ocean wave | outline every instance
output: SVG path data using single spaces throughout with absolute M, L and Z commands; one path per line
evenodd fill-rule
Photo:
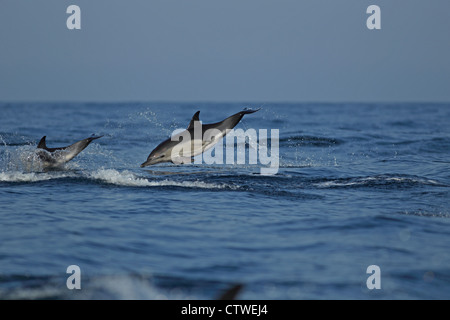
M 32 172 L 28 173 L 16 171 L 12 171 L 10 172 L 0 172 L 0 182 L 37 182 L 72 177 L 74 177 L 74 174 L 66 172 L 58 172 L 46 173 Z
M 175 300 L 189 299 L 193 298 L 183 291 L 174 289 L 170 290 L 159 289 L 153 284 L 151 276 L 127 275 L 119 275 L 117 276 L 98 276 L 89 278 L 82 283 L 82 290 L 77 290 L 73 292 L 67 289 L 64 279 L 58 277 L 46 276 L 10 276 L 0 277 L 0 299 L 9 300 L 41 300 L 45 299 L 60 300 L 68 300 L 72 299 L 81 300 L 112 299 L 110 300 L 141 300 L 145 299 L 160 300 L 177 299 Z M 88 285 L 84 286 L 87 280 Z
M 127 274 L 86 276 L 81 279 L 81 290 L 69 290 L 66 284 L 67 278 L 58 276 L 40 275 L 8 275 L 0 276 L 0 300 L 175 300 L 222 299 L 223 287 L 228 290 L 236 286 L 232 283 L 222 283 L 217 281 L 199 280 L 147 273 L 141 274 L 131 273 Z
M 210 183 L 199 180 L 191 181 L 179 181 L 166 179 L 164 180 L 150 180 L 144 177 L 140 177 L 134 173 L 127 170 L 121 172 L 114 169 L 99 169 L 94 171 L 68 171 L 34 172 L 26 172 L 14 171 L 0 172 L 0 182 L 11 183 L 17 183 L 30 182 L 30 183 L 54 180 L 56 179 L 73 178 L 104 183 L 118 186 L 133 187 L 176 187 L 191 188 L 214 189 L 228 189 L 235 190 L 239 188 L 237 185 Z
M 193 188 L 216 189 L 235 189 L 239 187 L 226 184 L 217 184 L 200 181 L 188 181 L 160 180 L 151 181 L 146 178 L 140 177 L 133 173 L 127 170 L 120 172 L 114 169 L 100 169 L 94 172 L 88 173 L 89 178 L 106 183 L 120 186 L 141 187 L 162 187 L 166 186 L 177 187 Z
M 405 215 L 427 217 L 447 218 L 450 218 L 450 212 L 446 211 L 438 211 L 440 210 L 434 211 L 419 210 L 411 211 L 405 211 L 407 210 L 398 213 Z
M 320 137 L 303 135 L 295 135 L 293 136 L 285 137 L 279 139 L 280 145 L 284 145 L 284 144 L 296 146 L 304 146 L 323 147 L 327 147 L 339 145 L 343 143 L 343 141 L 338 139 L 324 137 Z
M 313 185 L 319 188 L 353 187 L 369 187 L 373 186 L 376 187 L 397 186 L 397 187 L 401 186 L 406 187 L 414 185 L 443 186 L 443 184 L 435 180 L 420 177 L 408 176 L 398 176 L 380 175 L 375 176 L 361 177 L 347 178 L 343 178 L 324 181 L 319 182 L 314 184 Z

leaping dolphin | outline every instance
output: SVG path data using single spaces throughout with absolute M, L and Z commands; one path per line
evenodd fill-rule
M 175 163 L 172 154 L 174 148 L 180 149 L 180 145 L 186 145 L 191 144 L 190 153 L 187 157 L 177 159 L 178 163 L 192 162 L 192 158 L 211 148 L 232 129 L 240 122 L 244 115 L 253 113 L 261 109 L 251 110 L 246 109 L 219 122 L 210 124 L 201 124 L 199 117 L 200 111 L 197 111 L 192 118 L 187 129 L 182 132 L 175 135 L 159 144 L 149 155 L 146 162 L 142 163 L 141 168 L 159 163 L 168 162 Z M 197 137 L 197 132 L 193 132 L 198 128 L 202 130 L 198 130 L 201 135 Z M 189 137 L 188 140 L 183 137 Z
M 40 159 L 45 167 L 57 167 L 72 160 L 76 156 L 82 151 L 94 140 L 95 140 L 100 138 L 104 136 L 92 136 L 74 143 L 74 144 L 65 147 L 51 148 L 46 147 L 46 135 L 40 141 L 37 147 L 37 154 Z

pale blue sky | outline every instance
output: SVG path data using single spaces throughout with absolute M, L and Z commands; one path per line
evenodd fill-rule
M 0 0 L 0 101 L 252 101 L 265 102 L 288 101 L 310 102 L 422 101 L 450 101 L 450 1 L 445 0 L 153 0 Z M 366 26 L 366 8 L 372 4 L 381 6 L 381 30 L 369 31 Z M 81 7 L 81 30 L 68 30 L 66 26 L 66 9 L 71 3 Z

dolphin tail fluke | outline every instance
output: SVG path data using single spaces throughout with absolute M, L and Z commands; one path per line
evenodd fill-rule
M 237 125 L 244 116 L 245 115 L 254 113 L 260 110 L 260 108 L 256 109 L 252 109 L 246 108 L 244 110 L 233 115 L 228 118 L 229 119 L 233 119 L 233 123 L 234 122 L 231 127 L 232 128 Z M 228 119 L 224 120 L 225 121 Z
M 104 136 L 103 135 L 99 136 L 96 136 L 92 135 L 92 136 L 84 140 L 82 140 L 75 144 L 81 143 L 80 146 L 81 147 L 79 151 L 80 152 L 86 148 L 92 141 L 100 138 Z
M 97 136 L 93 135 L 89 138 L 88 139 L 90 142 L 97 139 L 101 138 L 105 135 Z
M 243 114 L 249 114 L 254 113 L 260 110 L 262 108 L 254 109 L 250 109 L 246 108 L 242 111 L 240 112 Z
M 104 136 L 91 136 L 91 137 L 81 140 L 67 147 L 61 148 L 60 149 L 66 150 L 71 154 L 66 157 L 67 161 L 69 161 L 78 154 L 86 148 L 92 141 L 100 138 Z

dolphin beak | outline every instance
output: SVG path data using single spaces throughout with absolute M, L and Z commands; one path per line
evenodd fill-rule
M 162 156 L 154 157 L 150 158 L 145 162 L 140 165 L 141 168 L 152 165 L 162 162 L 164 162 L 160 159 L 164 157 L 164 155 L 160 155 Z
M 144 167 L 152 165 L 153 164 L 148 161 L 145 162 L 140 165 L 141 168 L 145 168 Z
M 153 161 L 153 159 L 149 159 L 151 160 L 148 160 L 140 165 L 141 168 L 143 168 L 147 166 L 149 166 L 153 164 L 154 164 Z

